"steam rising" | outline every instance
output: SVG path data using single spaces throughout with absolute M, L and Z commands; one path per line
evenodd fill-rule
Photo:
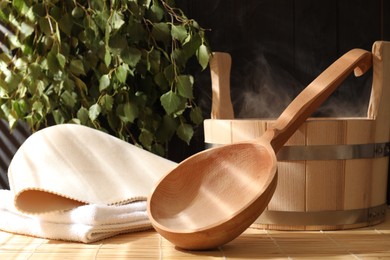
M 288 71 L 276 64 L 271 63 L 262 52 L 252 61 L 247 63 L 243 68 L 244 73 L 233 74 L 238 78 L 231 80 L 237 84 L 232 84 L 232 101 L 234 106 L 236 118 L 277 118 L 293 99 L 307 85 L 301 83 Z M 322 117 L 364 117 L 366 116 L 372 77 L 368 71 L 367 75 L 361 78 L 357 78 L 350 76 L 317 111 L 313 116 Z
M 241 85 L 236 90 L 231 90 L 236 93 L 232 94 L 235 110 L 235 118 L 273 118 L 278 117 L 281 112 L 285 109 L 286 105 L 290 103 L 294 96 L 294 90 L 299 83 L 286 71 L 279 67 L 269 65 L 270 64 L 262 53 L 251 62 L 246 65 L 243 70 L 248 73 L 242 74 Z

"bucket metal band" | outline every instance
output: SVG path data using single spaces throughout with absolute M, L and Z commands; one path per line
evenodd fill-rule
M 390 142 L 385 143 L 363 144 L 332 145 L 321 145 L 299 146 L 283 146 L 277 154 L 278 161 L 282 161 L 327 160 L 341 160 L 356 159 L 373 158 L 388 157 L 390 154 Z M 206 148 L 216 147 L 222 145 L 206 143 Z
M 385 157 L 389 156 L 390 152 L 390 142 L 386 143 L 364 144 L 336 145 L 323 145 L 301 146 L 285 146 L 281 148 L 277 155 L 277 159 L 280 161 L 323 160 L 344 160 L 353 159 L 374 158 Z
M 387 204 L 383 204 L 378 206 L 368 208 L 347 210 L 329 211 L 304 212 L 288 211 L 264 211 L 254 224 L 263 225 L 274 225 L 297 226 L 323 226 L 346 225 L 350 225 L 362 223 L 367 223 L 369 226 L 385 220 Z

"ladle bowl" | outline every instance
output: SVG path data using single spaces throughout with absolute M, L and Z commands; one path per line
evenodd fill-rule
M 229 242 L 231 235 L 238 236 L 252 223 L 256 220 L 256 212 L 262 212 L 268 204 L 276 187 L 276 158 L 271 146 L 266 143 L 241 143 L 227 150 L 221 147 L 201 152 L 193 159 L 188 159 L 172 171 L 160 184 L 150 200 L 150 215 L 155 218 L 154 226 L 160 234 L 181 248 L 202 249 L 216 247 L 223 243 Z M 177 239 L 179 233 L 181 238 Z
M 360 49 L 354 49 L 342 56 L 319 76 L 294 99 L 273 125 L 265 132 L 261 138 L 250 142 L 232 144 L 203 151 L 186 159 L 159 181 L 148 201 L 148 214 L 154 228 L 165 238 L 180 248 L 194 250 L 200 250 L 218 247 L 234 239 L 247 229 L 258 217 L 266 207 L 271 199 L 277 184 L 277 163 L 275 154 L 298 128 L 329 96 L 346 77 L 354 70 L 357 77 L 369 69 L 371 65 L 371 53 Z

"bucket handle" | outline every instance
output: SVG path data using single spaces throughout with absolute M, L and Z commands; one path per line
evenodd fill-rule
M 234 112 L 230 94 L 230 75 L 232 59 L 229 53 L 219 52 L 214 52 L 210 62 L 210 68 L 212 88 L 212 98 L 211 119 L 234 119 Z M 373 45 L 372 51 L 373 55 L 374 73 L 372 89 L 367 114 L 368 119 L 375 119 L 383 114 L 384 106 L 380 100 L 384 98 L 390 97 L 390 93 L 387 94 L 390 90 L 384 88 L 383 71 L 384 62 L 383 53 L 385 49 L 390 50 L 390 42 L 377 41 Z
M 231 100 L 230 91 L 230 75 L 232 59 L 229 53 L 221 52 L 214 52 L 210 61 L 210 69 L 212 85 L 212 100 L 211 119 L 234 119 L 234 112 Z
M 374 69 L 372 86 L 370 99 L 367 114 L 368 119 L 383 120 L 388 121 L 390 112 L 389 108 L 385 104 L 384 100 L 389 100 L 390 98 L 390 79 L 388 75 L 388 65 L 390 62 L 390 42 L 380 41 L 375 41 L 372 48 L 373 58 L 373 69 Z

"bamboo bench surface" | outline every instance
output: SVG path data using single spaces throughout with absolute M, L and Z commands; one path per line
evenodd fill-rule
M 148 231 L 121 235 L 95 243 L 89 244 L 74 243 L 36 238 L 0 232 L 0 259 L 106 259 L 110 258 L 117 259 L 330 259 L 390 259 L 390 209 L 388 207 L 386 221 L 377 225 L 359 229 L 335 231 L 281 231 L 257 229 L 250 228 L 235 240 L 216 250 L 195 252 L 191 251 L 181 251 L 154 231 Z

